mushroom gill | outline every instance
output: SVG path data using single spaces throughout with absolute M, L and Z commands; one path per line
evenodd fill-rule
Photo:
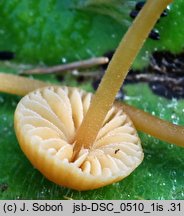
M 83 147 L 80 151 L 77 157 L 73 160 L 74 139 L 77 130 L 80 126 L 85 115 L 91 103 L 92 94 L 76 88 L 53 86 L 55 87 L 45 87 L 34 91 L 22 98 L 17 107 L 15 113 L 15 129 L 18 140 L 23 151 L 34 166 L 44 175 L 50 180 L 57 184 L 78 190 L 88 190 L 98 188 L 118 181 L 129 175 L 143 160 L 143 151 L 136 131 L 130 119 L 123 110 L 114 105 L 107 114 L 102 126 L 94 143 L 90 149 Z

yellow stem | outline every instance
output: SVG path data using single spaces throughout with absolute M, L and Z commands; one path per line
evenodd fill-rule
M 177 125 L 175 125 L 166 121 L 160 119 L 152 115 L 127 104 L 119 102 L 115 102 L 115 105 L 120 107 L 121 108 L 129 115 L 135 126 L 137 130 L 139 130 L 158 138 L 158 139 L 184 147 L 184 127 Z M 21 96 L 23 96 L 27 94 L 32 91 L 42 87 L 51 85 L 51 84 L 40 81 L 9 74 L 0 73 L 0 92 L 2 92 L 14 94 Z
M 136 129 L 140 131 L 144 132 L 159 139 L 179 146 L 184 147 L 184 127 L 177 125 L 176 125 L 153 116 L 148 113 L 124 103 L 118 103 L 120 107 L 122 107 L 124 111 L 128 114 L 133 122 Z
M 149 33 L 155 24 L 160 15 L 168 4 L 172 2 L 171 0 L 148 0 L 137 17 L 132 25 L 129 29 L 120 43 L 110 63 L 99 87 L 93 99 L 89 109 L 76 135 L 75 140 L 74 157 L 78 154 L 80 150 L 83 146 L 86 148 L 90 148 L 95 140 L 100 129 L 102 125 L 106 115 L 113 103 L 116 95 L 126 76 L 138 52 L 142 46 Z
M 30 78 L 26 78 L 10 74 L 2 73 L 0 73 L 0 92 L 6 92 L 4 93 L 14 94 L 18 95 L 23 96 L 36 89 L 42 87 L 50 85 L 45 82 L 40 81 L 36 80 L 31 80 Z

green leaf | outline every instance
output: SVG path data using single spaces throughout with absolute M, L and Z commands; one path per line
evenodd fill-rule
M 82 59 L 100 55 L 115 48 L 122 35 L 122 29 L 118 23 L 110 18 L 92 13 L 75 10 L 72 5 L 72 1 L 48 0 L 49 1 L 41 0 L 29 2 L 26 0 L 16 1 L 18 0 L 2 0 L 0 3 L 0 11 L 3 18 L 0 21 L 0 50 L 10 50 L 16 52 L 16 60 L 22 62 L 34 63 L 43 62 L 50 64 L 59 63 L 69 61 L 76 59 Z
M 167 15 L 166 17 L 161 17 L 156 24 L 154 28 L 158 30 L 160 35 L 160 40 L 156 40 L 148 39 L 145 44 L 139 55 L 134 63 L 134 68 L 139 69 L 148 64 L 149 60 L 150 54 L 155 51 L 169 51 L 173 53 L 178 53 L 183 51 L 184 31 L 183 25 L 184 19 L 182 13 L 184 9 L 184 0 L 177 0 L 168 6 Z M 107 15 L 107 16 L 112 18 L 118 22 L 122 26 L 123 34 L 131 24 L 133 20 L 129 15 L 131 11 L 135 9 L 136 2 L 139 2 L 139 0 L 103 0 L 99 1 L 95 0 L 81 0 L 76 2 L 77 7 L 82 10 L 87 11 L 92 11 L 96 13 Z
M 29 2 L 25 0 L 18 1 L 16 0 L 1 0 L 0 5 L 1 16 L 4 18 L 0 20 L 0 46 L 1 50 L 10 50 L 15 52 L 17 61 L 32 63 L 38 63 L 55 64 L 80 59 L 88 58 L 94 56 L 99 56 L 116 48 L 122 36 L 130 25 L 132 20 L 129 16 L 130 11 L 134 9 L 136 0 L 104 0 L 100 1 L 92 0 L 82 0 L 78 1 L 74 0 L 65 1 L 57 0 L 51 0 L 47 1 L 41 0 Z M 184 31 L 183 24 L 184 20 L 182 13 L 184 9 L 184 4 L 183 0 L 177 0 L 170 6 L 170 10 L 167 17 L 162 17 L 155 27 L 159 30 L 161 39 L 159 41 L 155 41 L 148 39 L 144 47 L 134 63 L 134 67 L 139 69 L 148 64 L 150 55 L 153 51 L 166 50 L 176 53 L 183 51 Z

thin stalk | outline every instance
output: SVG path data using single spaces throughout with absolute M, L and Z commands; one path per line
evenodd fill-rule
M 107 64 L 109 61 L 110 60 L 106 57 L 96 57 L 98 58 L 93 58 L 85 60 L 73 62 L 71 63 L 59 65 L 50 67 L 42 68 L 38 68 L 24 71 L 22 74 L 60 74 L 62 72 L 70 70 L 79 69 L 83 69 L 96 66 L 99 65 Z
M 171 123 L 164 120 L 162 120 L 148 113 L 127 104 L 119 102 L 115 102 L 115 105 L 124 110 L 130 117 L 134 124 L 136 128 L 136 129 L 151 135 L 161 140 L 166 141 L 173 144 L 184 147 L 184 141 L 183 143 L 184 137 L 184 128 L 183 126 L 175 125 Z M 19 96 L 23 96 L 27 94 L 32 91 L 45 86 L 50 86 L 51 84 L 41 81 L 31 79 L 14 75 L 2 73 L 0 73 L 0 92 L 2 92 L 19 95 Z
M 4 93 L 14 94 L 18 95 L 23 96 L 36 89 L 39 88 L 50 85 L 45 82 L 40 81 L 36 80 L 31 80 L 30 78 L 26 78 L 18 76 L 12 74 L 0 73 L 0 92 L 6 92 Z
M 75 139 L 74 158 L 78 155 L 79 152 L 82 147 L 87 148 L 91 148 L 102 125 L 106 115 L 113 103 L 116 95 L 122 84 L 131 66 L 133 61 L 138 53 L 148 35 L 163 11 L 172 0 L 148 0 L 137 17 L 132 25 L 129 29 L 120 43 L 111 61 L 103 78 L 99 87 L 96 92 L 89 109 L 76 135 Z
M 134 107 L 126 104 L 124 103 L 115 103 L 117 104 L 128 114 L 137 130 L 144 132 L 159 139 L 163 141 L 165 141 L 171 144 L 175 144 L 179 146 L 184 147 L 184 127 L 170 123 L 170 122 L 160 119 L 148 113 Z

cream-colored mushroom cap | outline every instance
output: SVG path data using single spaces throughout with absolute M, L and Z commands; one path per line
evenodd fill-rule
M 37 90 L 29 94 L 22 98 L 17 107 L 15 113 L 15 129 L 18 140 L 23 151 L 34 166 L 46 177 L 57 184 L 78 190 L 88 190 L 98 188 L 118 181 L 129 175 L 143 160 L 143 152 L 138 135 L 131 121 L 124 111 L 114 105 L 109 111 L 104 122 L 102 127 L 99 132 L 95 142 L 90 149 L 82 149 L 76 159 L 72 162 L 74 144 L 73 144 L 76 131 L 79 127 L 90 105 L 90 103 L 93 95 L 77 88 L 61 87 L 46 87 Z M 98 112 L 96 117 L 98 118 Z

